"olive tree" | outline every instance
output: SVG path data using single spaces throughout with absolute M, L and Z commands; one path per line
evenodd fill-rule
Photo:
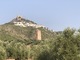
M 6 60 L 6 51 L 1 45 L 0 48 L 0 60 Z

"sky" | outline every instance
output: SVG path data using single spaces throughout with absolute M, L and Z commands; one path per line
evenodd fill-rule
M 27 19 L 29 19 L 39 24 L 41 24 L 49 28 L 50 29 L 52 29 L 56 31 L 60 31 L 63 30 L 68 27 L 79 29 L 80 27 L 80 0 L 0 0 L 0 24 L 2 24 L 6 23 L 10 21 L 17 16 L 21 16 Z

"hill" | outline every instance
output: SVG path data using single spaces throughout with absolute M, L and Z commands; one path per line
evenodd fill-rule
M 10 22 L 3 25 L 0 25 L 0 40 L 7 41 L 21 41 L 26 42 L 27 41 L 31 41 L 35 40 L 35 36 L 36 32 L 35 34 L 37 28 L 38 29 L 42 32 L 41 33 L 42 40 L 48 40 L 53 39 L 55 35 L 54 36 L 55 33 L 50 30 L 49 30 L 43 26 L 41 24 L 41 26 L 38 24 L 32 21 L 25 19 L 21 17 L 17 17 L 15 18 Z M 25 25 L 27 24 L 33 24 L 31 25 Z M 24 25 L 24 26 L 23 27 L 23 25 Z M 35 25 L 35 26 L 34 27 L 34 25 Z M 39 27 L 36 27 L 37 26 Z

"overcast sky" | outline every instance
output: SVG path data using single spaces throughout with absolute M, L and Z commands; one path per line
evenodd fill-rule
M 0 0 L 0 24 L 2 24 L 10 21 L 18 15 L 22 16 L 27 19 L 29 19 L 39 24 L 41 24 L 50 28 L 51 29 L 58 31 L 59 30 L 63 30 L 68 27 L 74 28 L 78 28 L 76 29 L 80 28 L 80 0 Z

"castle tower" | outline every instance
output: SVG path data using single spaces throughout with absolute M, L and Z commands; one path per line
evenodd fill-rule
M 17 20 L 21 21 L 22 17 L 21 16 L 17 16 Z
M 38 28 L 36 31 L 36 40 L 42 40 L 41 36 L 41 32 Z

